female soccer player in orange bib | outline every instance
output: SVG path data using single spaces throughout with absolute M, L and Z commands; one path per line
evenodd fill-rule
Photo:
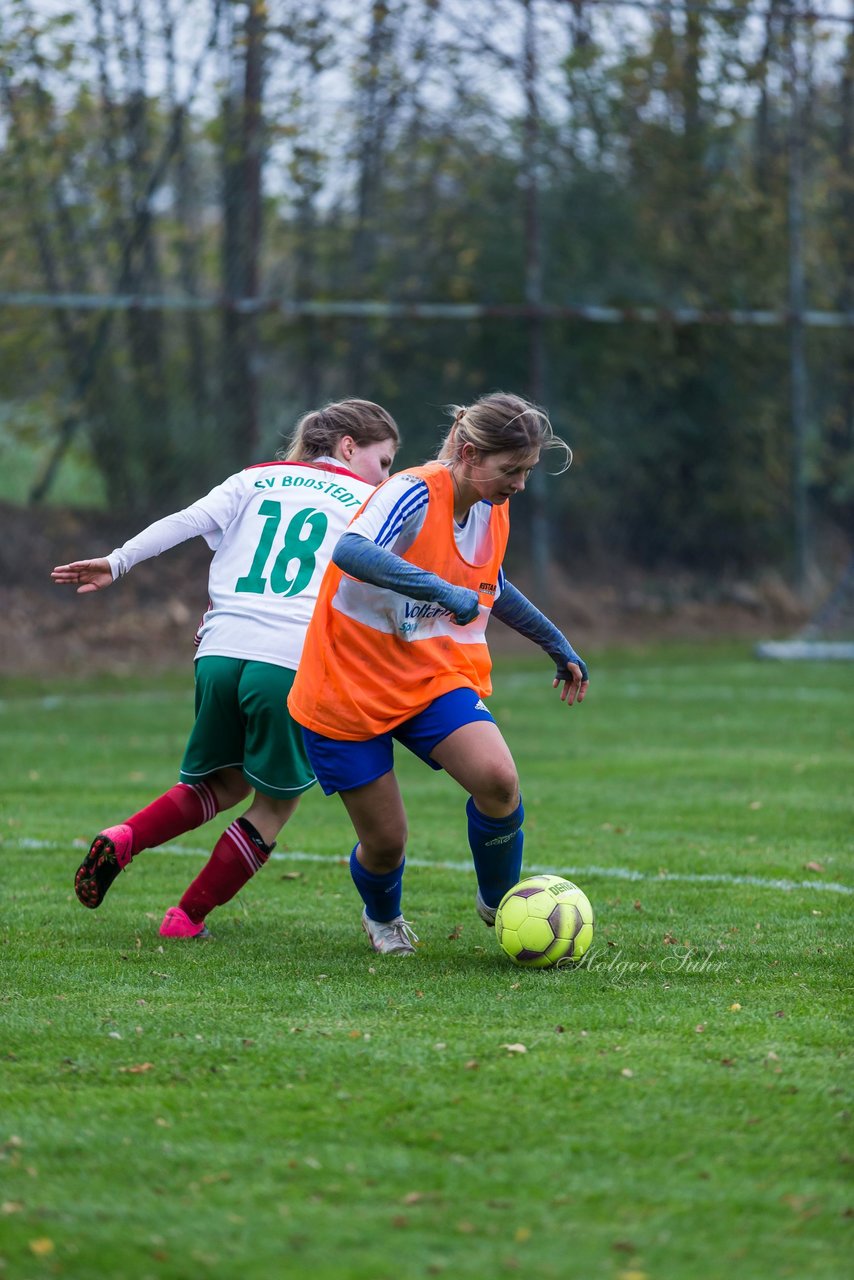
M 369 497 L 337 545 L 322 585 L 288 703 L 292 716 L 303 726 L 309 759 L 326 795 L 339 792 L 359 837 L 350 859 L 351 875 L 364 903 L 362 924 L 376 952 L 411 955 L 417 938 L 400 909 L 408 823 L 392 762 L 395 739 L 435 769 L 445 769 L 467 792 L 468 833 L 477 879 L 476 910 L 489 926 L 503 894 L 520 879 L 523 812 L 516 768 L 508 747 L 482 699 L 491 693 L 491 661 L 484 634 L 491 614 L 541 646 L 558 667 L 554 685 L 568 705 L 584 700 L 588 682 L 587 668 L 562 633 L 504 578 L 502 566 L 509 528 L 507 501 L 522 489 L 543 448 L 559 447 L 571 461 L 570 449 L 554 435 L 546 413 L 517 396 L 497 392 L 457 411 L 437 460 L 392 477 Z

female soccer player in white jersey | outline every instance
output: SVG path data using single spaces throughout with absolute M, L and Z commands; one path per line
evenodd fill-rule
M 280 830 L 296 809 L 300 795 L 317 781 L 304 749 L 301 729 L 290 717 L 286 705 L 323 574 L 337 540 L 372 489 L 387 477 L 399 443 L 399 430 L 388 412 L 372 402 L 349 398 L 303 416 L 277 461 L 248 467 L 187 508 L 154 523 L 106 557 L 58 565 L 51 574 L 54 582 L 76 584 L 79 594 L 106 588 L 137 564 L 195 536 L 203 536 L 214 552 L 209 575 L 209 605 L 198 632 L 195 668 L 196 717 L 176 784 L 139 812 L 97 834 L 75 877 L 75 893 L 84 907 L 97 908 L 118 874 L 137 854 L 195 828 L 254 793 L 250 806 L 219 838 L 205 867 L 164 919 L 159 932 L 165 937 L 205 937 L 205 919 L 211 909 L 230 900 L 268 859 Z
M 392 763 L 395 739 L 433 768 L 443 768 L 467 791 L 468 836 L 477 878 L 476 909 L 491 926 L 502 895 L 518 881 L 521 869 L 523 811 L 515 765 L 505 741 L 482 699 L 492 692 L 486 626 L 492 614 L 542 647 L 556 665 L 554 684 L 567 704 L 584 700 L 588 669 L 561 632 L 504 578 L 502 563 L 509 529 L 508 500 L 522 490 L 543 449 L 556 445 L 571 459 L 569 448 L 554 436 L 546 414 L 519 397 L 496 392 L 458 410 L 436 461 L 394 476 L 372 495 L 338 544 L 322 584 L 301 664 L 289 699 L 290 712 L 303 727 L 309 758 L 325 793 L 340 792 L 359 839 L 350 860 L 352 878 L 364 904 L 362 924 L 376 952 L 412 955 L 415 936 L 401 913 L 401 889 L 408 826 Z

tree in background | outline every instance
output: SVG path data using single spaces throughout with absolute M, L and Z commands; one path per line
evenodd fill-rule
M 36 0 L 13 0 L 0 28 L 0 172 L 11 212 L 0 232 L 4 288 L 58 295 L 134 296 L 140 305 L 17 311 L 1 331 L 5 417 L 30 432 L 35 407 L 53 420 L 53 444 L 34 495 L 45 497 L 70 442 L 86 438 L 117 502 L 159 511 L 231 466 L 268 454 L 296 414 L 324 398 L 356 393 L 386 402 L 405 426 L 405 459 L 429 455 L 439 435 L 443 406 L 503 385 L 539 393 L 576 447 L 578 471 L 572 486 L 551 486 L 521 515 L 525 524 L 549 509 L 554 543 L 585 557 L 616 554 L 649 567 L 684 566 L 710 573 L 788 563 L 793 503 L 786 331 L 779 327 L 605 325 L 532 318 L 420 321 L 291 314 L 289 303 L 367 302 L 786 308 L 791 183 L 790 8 L 779 0 L 727 8 L 638 10 L 576 0 L 312 0 L 142 0 L 130 7 L 106 0 L 46 13 Z M 805 278 L 810 306 L 849 312 L 852 306 L 852 28 L 799 23 Z M 844 328 L 806 334 L 812 381 L 809 475 L 827 529 L 851 525 L 854 394 Z

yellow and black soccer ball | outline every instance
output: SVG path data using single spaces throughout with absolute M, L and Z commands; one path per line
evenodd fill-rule
M 505 953 L 518 965 L 531 968 L 548 968 L 561 964 L 570 965 L 579 961 L 592 944 L 594 925 L 593 909 L 585 893 L 571 881 L 555 875 L 539 875 L 521 881 L 505 894 L 497 910 L 495 922 L 496 936 Z

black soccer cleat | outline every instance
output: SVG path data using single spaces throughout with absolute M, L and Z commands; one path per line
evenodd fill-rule
M 88 908 L 95 909 L 100 905 L 113 882 L 120 872 L 131 860 L 132 854 L 133 832 L 130 826 L 122 824 L 104 830 L 94 839 L 86 856 L 75 874 L 74 886 L 77 899 Z

